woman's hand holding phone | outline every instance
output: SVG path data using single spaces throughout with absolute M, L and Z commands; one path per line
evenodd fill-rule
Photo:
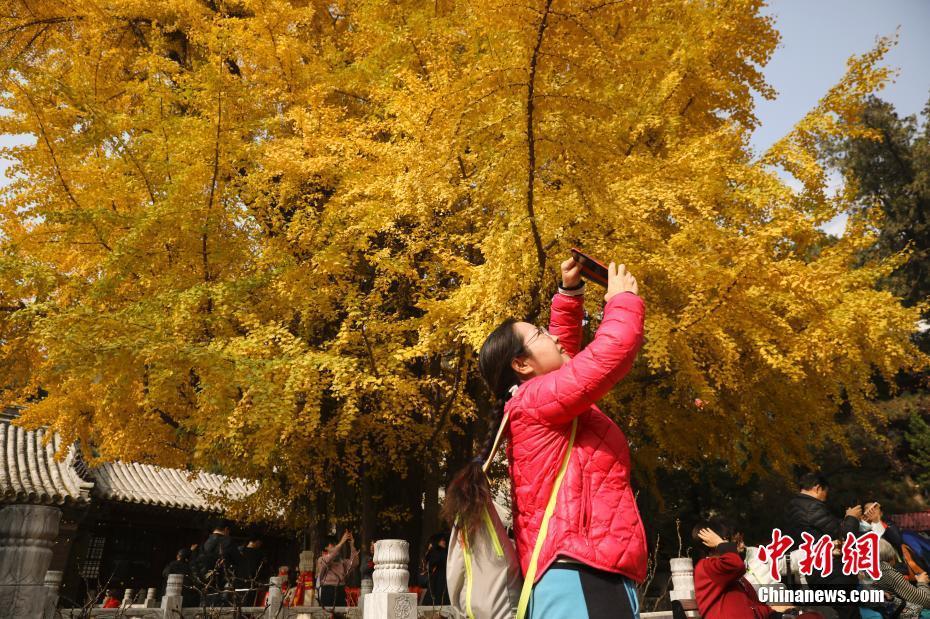
M 611 262 L 608 268 L 608 281 L 607 292 L 605 295 L 605 301 L 609 301 L 615 295 L 625 292 L 631 292 L 638 295 L 638 286 L 636 278 L 627 271 L 624 264 L 617 265 L 615 262 Z
M 579 286 L 581 282 L 581 265 L 572 257 L 571 257 L 561 263 L 562 287 L 568 289 L 573 289 Z

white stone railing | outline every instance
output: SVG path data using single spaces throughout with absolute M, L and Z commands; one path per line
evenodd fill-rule
M 334 613 L 350 619 L 405 619 L 454 617 L 450 606 L 417 606 L 417 595 L 408 591 L 409 544 L 403 540 L 380 540 L 375 544 L 373 581 L 368 579 L 362 580 L 358 607 L 286 606 L 282 589 L 283 577 L 270 578 L 268 599 L 266 607 L 206 608 L 208 618 L 239 617 L 286 619 L 331 619 Z M 48 571 L 45 576 L 45 602 L 43 619 L 87 617 L 123 617 L 159 619 L 204 617 L 204 609 L 200 607 L 184 607 L 182 593 L 184 576 L 177 574 L 168 575 L 165 595 L 158 601 L 155 588 L 149 588 L 143 604 L 134 604 L 133 599 L 142 599 L 131 590 L 125 592 L 122 609 L 94 609 L 89 613 L 80 609 L 57 609 L 62 572 Z M 697 617 L 692 558 L 675 558 L 670 561 L 672 588 L 669 594 L 670 600 L 681 602 L 689 617 Z M 671 611 L 641 612 L 642 619 L 672 619 Z M 796 581 L 800 578 L 796 560 L 784 566 L 784 576 L 792 575 Z
M 286 606 L 282 589 L 284 577 L 272 577 L 269 582 L 267 604 L 263 607 L 219 608 L 183 607 L 183 574 L 168 575 L 165 594 L 158 602 L 154 588 L 148 589 L 144 604 L 135 604 L 132 600 L 141 598 L 132 590 L 126 590 L 121 609 L 57 609 L 62 572 L 47 572 L 45 582 L 46 598 L 44 619 L 90 617 L 114 617 L 164 619 L 180 619 L 204 616 L 204 609 L 210 618 L 240 617 L 276 619 L 331 619 L 334 613 L 350 619 L 416 619 L 420 617 L 433 619 L 454 617 L 450 606 L 417 606 L 417 595 L 408 591 L 408 574 L 409 544 L 402 540 L 381 540 L 375 544 L 373 581 L 364 579 L 358 607 Z
M 94 609 L 88 613 L 77 609 L 63 609 L 53 616 L 65 619 L 75 619 L 82 617 L 105 618 L 182 619 L 200 619 L 206 616 L 211 619 L 225 619 L 235 617 L 254 619 L 332 619 L 334 613 L 347 619 L 363 619 L 362 610 L 358 607 L 285 607 L 274 613 L 269 608 L 255 607 L 245 607 L 237 610 L 230 608 L 207 608 L 205 616 L 202 608 L 186 608 L 167 613 L 161 609 L 133 608 L 124 609 Z M 417 608 L 417 618 L 428 619 L 450 619 L 454 617 L 451 607 L 421 607 Z M 409 618 L 414 619 L 412 613 Z

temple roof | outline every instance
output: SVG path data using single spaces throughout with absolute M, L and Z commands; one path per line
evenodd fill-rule
M 199 471 L 194 472 L 131 462 L 114 461 L 93 467 L 86 466 L 75 446 L 70 446 L 64 459 L 56 460 L 55 453 L 62 446 L 60 437 L 43 429 L 27 430 L 11 423 L 16 416 L 15 410 L 0 411 L 0 503 L 22 503 L 60 505 L 68 503 L 85 504 L 94 499 L 99 499 L 196 511 L 221 512 L 221 508 L 210 497 L 244 498 L 256 490 L 256 483 Z
M 52 435 L 46 444 L 46 434 L 44 430 L 29 431 L 11 424 L 8 416 L 0 417 L 0 501 L 7 503 L 34 503 L 54 505 L 69 503 L 87 503 L 90 497 L 90 491 L 94 484 L 81 478 L 75 468 L 75 450 L 72 446 L 63 460 L 59 462 L 54 455 L 61 445 L 58 435 Z
M 95 480 L 94 495 L 110 500 L 200 511 L 221 511 L 218 507 L 209 500 L 209 496 L 227 496 L 234 499 L 244 498 L 254 492 L 255 485 L 242 480 L 204 472 L 192 472 L 137 463 L 127 463 L 118 461 L 104 464 L 91 470 Z

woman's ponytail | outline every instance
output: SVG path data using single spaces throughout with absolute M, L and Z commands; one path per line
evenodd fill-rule
M 525 353 L 523 342 L 514 329 L 515 320 L 507 319 L 492 332 L 485 341 L 479 354 L 479 369 L 496 401 L 488 426 L 488 433 L 478 456 L 456 473 L 446 490 L 443 514 L 451 526 L 457 523 L 469 536 L 481 524 L 484 509 L 492 502 L 492 492 L 483 467 L 490 456 L 497 433 L 503 418 L 505 404 L 510 395 L 510 388 L 520 382 L 511 365 L 512 359 Z
M 480 454 L 458 471 L 447 487 L 443 509 L 443 516 L 451 526 L 457 524 L 470 536 L 483 519 L 483 511 L 493 499 L 489 481 L 484 471 L 484 464 L 490 458 L 493 445 L 503 414 L 504 402 L 500 401 L 495 408 L 496 423 L 489 424 L 489 430 Z

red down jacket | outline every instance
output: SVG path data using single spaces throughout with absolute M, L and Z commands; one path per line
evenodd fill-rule
M 621 574 L 641 583 L 646 574 L 647 552 L 645 534 L 630 482 L 630 455 L 626 437 L 617 425 L 594 405 L 630 370 L 643 339 L 644 302 L 631 292 L 613 296 L 605 306 L 603 320 L 592 342 L 579 353 L 582 335 L 583 299 L 559 294 L 552 301 L 550 330 L 571 358 L 560 369 L 526 380 L 506 404 L 510 417 L 507 454 L 511 473 L 517 548 L 524 575 L 527 571 L 541 522 L 568 444 L 573 418 L 579 418 L 574 446 L 538 562 L 536 582 L 558 556 L 571 558 L 598 569 Z

